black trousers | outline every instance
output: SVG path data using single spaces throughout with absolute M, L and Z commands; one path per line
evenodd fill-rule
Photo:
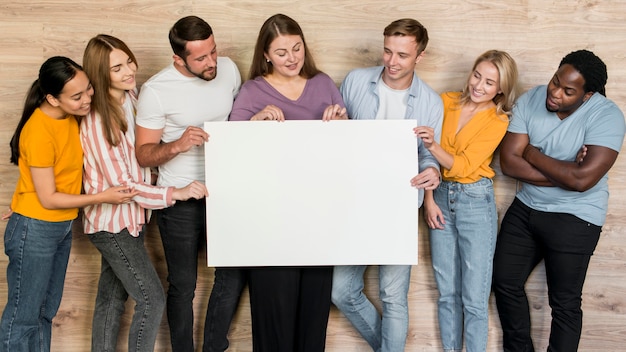
M 255 352 L 319 352 L 324 351 L 328 318 L 331 303 L 332 267 L 261 267 L 249 269 L 249 286 L 252 323 L 253 347 Z
M 549 301 L 552 312 L 552 320 L 548 351 L 561 352 L 577 351 L 582 329 L 582 312 L 581 308 L 582 290 L 590 258 L 596 247 L 602 227 L 591 224 L 571 214 L 543 212 L 531 209 L 516 198 L 508 210 L 502 222 L 497 242 L 494 260 L 493 288 L 503 332 L 503 351 L 525 352 L 534 350 L 531 338 L 531 332 L 529 306 L 524 286 L 530 274 L 542 258 L 545 262 Z

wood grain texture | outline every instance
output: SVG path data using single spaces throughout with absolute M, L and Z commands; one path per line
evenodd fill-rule
M 430 40 L 425 57 L 418 66 L 418 74 L 437 91 L 460 89 L 474 58 L 488 49 L 506 50 L 516 59 L 520 72 L 520 83 L 525 89 L 548 82 L 562 57 L 571 51 L 583 48 L 595 51 L 607 64 L 609 75 L 607 95 L 626 111 L 626 45 L 626 1 L 571 0 L 563 1 L 524 0 L 412 1 L 389 2 L 368 0 L 283 1 L 145 0 L 74 1 L 46 0 L 37 1 L 3 0 L 0 9 L 0 145 L 0 210 L 8 207 L 17 177 L 17 168 L 9 164 L 8 143 L 21 113 L 24 96 L 44 59 L 54 55 L 66 55 L 81 63 L 84 46 L 91 37 L 99 33 L 112 34 L 124 40 L 134 52 L 139 62 L 138 82 L 142 83 L 172 61 L 166 32 L 178 18 L 191 14 L 201 16 L 213 26 L 220 54 L 232 58 L 246 78 L 258 29 L 268 16 L 280 12 L 291 16 L 301 24 L 318 66 L 339 84 L 350 69 L 380 64 L 383 28 L 393 20 L 404 17 L 417 18 L 429 29 Z M 583 296 L 584 323 L 580 351 L 621 351 L 626 343 L 626 219 L 626 158 L 621 156 L 610 173 L 609 214 L 589 270 Z M 53 351 L 80 352 L 89 350 L 91 323 L 101 257 L 76 224 L 63 301 L 53 326 Z M 406 351 L 440 351 L 436 312 L 437 293 L 431 266 L 427 230 L 422 222 L 419 241 L 419 265 L 413 268 L 410 293 L 410 323 Z M 546 350 L 550 318 L 544 269 L 540 265 L 528 281 L 527 289 L 531 303 L 533 334 L 536 350 Z M 340 313 L 333 307 L 328 327 L 327 350 L 333 352 L 368 351 L 368 346 Z M 196 314 L 195 338 L 200 344 L 206 306 L 213 281 L 213 271 L 203 259 L 199 261 L 199 279 L 195 302 Z M 231 351 L 251 351 L 250 312 L 246 292 L 230 333 Z M 157 227 L 151 224 L 147 232 L 146 245 L 165 287 L 166 267 Z M 514 197 L 516 183 L 498 172 L 494 182 L 500 219 Z M 489 351 L 501 351 L 501 333 L 493 297 L 490 307 Z M 377 267 L 366 271 L 366 290 L 371 297 L 377 297 Z M 118 349 L 124 352 L 133 303 L 128 302 Z M 169 351 L 169 335 L 164 317 L 157 343 L 156 351 Z M 0 274 L 0 306 L 6 303 L 6 278 Z M 8 258 L 0 255 L 0 272 L 5 272 Z M 0 231 L 4 232 L 6 222 L 0 222 Z

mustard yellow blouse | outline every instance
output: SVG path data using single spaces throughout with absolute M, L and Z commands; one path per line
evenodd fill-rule
M 461 108 L 458 104 L 461 92 L 446 92 L 441 95 L 444 107 L 444 113 L 440 145 L 444 150 L 453 155 L 454 161 L 451 169 L 442 168 L 442 178 L 446 181 L 453 181 L 461 183 L 473 183 L 484 177 L 492 179 L 495 175 L 495 171 L 490 166 L 495 151 L 505 134 L 508 126 L 509 120 L 505 114 L 498 115 L 495 107 L 477 112 L 465 126 L 457 132 Z

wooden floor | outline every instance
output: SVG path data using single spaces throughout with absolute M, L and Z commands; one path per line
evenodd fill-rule
M 571 51 L 583 48 L 593 50 L 606 62 L 609 72 L 607 95 L 626 112 L 626 0 L 599 1 L 593 0 L 548 1 L 540 0 L 397 1 L 357 0 L 276 0 L 272 1 L 160 0 L 124 1 L 1 0 L 0 6 L 0 146 L 0 210 L 8 207 L 18 174 L 17 168 L 9 164 L 9 141 L 19 118 L 25 93 L 45 58 L 55 55 L 66 55 L 80 62 L 87 40 L 98 33 L 112 34 L 124 40 L 134 52 L 139 62 L 138 82 L 142 83 L 172 60 L 166 32 L 182 16 L 193 14 L 203 17 L 213 25 L 220 55 L 231 57 L 246 78 L 258 29 L 268 16 L 280 12 L 292 16 L 301 24 L 318 66 L 339 83 L 350 69 L 378 64 L 382 54 L 382 30 L 390 21 L 404 17 L 415 17 L 429 29 L 430 41 L 424 59 L 418 64 L 417 73 L 437 91 L 459 90 L 475 57 L 489 49 L 507 50 L 516 60 L 520 69 L 521 83 L 525 89 L 548 82 L 562 57 Z M 580 351 L 622 351 L 626 349 L 626 198 L 626 158 L 622 154 L 610 173 L 610 191 L 609 214 L 589 270 L 583 297 L 584 323 Z M 90 349 L 90 329 L 100 264 L 100 255 L 78 228 L 75 233 L 62 304 L 53 326 L 53 351 L 82 352 Z M 410 322 L 406 351 L 440 351 L 436 313 L 437 293 L 432 272 L 425 226 L 420 224 L 419 265 L 413 268 L 409 297 Z M 526 285 L 531 303 L 534 342 L 537 350 L 545 350 L 550 327 L 550 311 L 546 297 L 545 274 L 540 266 Z M 369 351 L 368 347 L 342 315 L 333 308 L 328 327 L 327 350 L 333 352 Z M 251 351 L 249 298 L 245 294 L 230 333 L 231 351 Z M 212 285 L 213 269 L 200 259 L 196 307 L 195 339 L 201 342 L 204 313 Z M 513 198 L 516 185 L 511 179 L 498 175 L 495 182 L 498 211 L 501 217 Z M 165 286 L 166 267 L 157 229 L 150 226 L 146 244 Z M 495 305 L 491 302 L 488 352 L 501 351 L 501 333 Z M 164 318 L 157 343 L 156 351 L 170 351 L 168 331 Z M 125 338 L 133 309 L 129 301 L 118 351 L 125 351 Z M 367 272 L 366 291 L 376 298 L 376 267 Z M 6 303 L 6 282 L 4 274 L 0 274 L 0 307 Z M 0 255 L 0 272 L 5 273 L 8 258 Z M 0 231 L 4 232 L 6 222 L 0 222 Z

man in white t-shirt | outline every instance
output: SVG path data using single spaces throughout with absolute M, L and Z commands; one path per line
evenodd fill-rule
M 159 173 L 157 185 L 182 187 L 194 180 L 204 181 L 204 144 L 210 136 L 202 129 L 205 121 L 226 121 L 241 83 L 241 76 L 234 62 L 226 57 L 218 57 L 212 29 L 205 21 L 195 16 L 181 18 L 171 29 L 168 37 L 173 51 L 173 63 L 152 77 L 143 85 L 139 98 L 136 125 L 136 153 L 139 163 L 145 167 L 158 167 Z M 156 211 L 157 221 L 162 240 L 168 268 L 167 313 L 173 351 L 180 352 L 194 351 L 193 334 L 193 301 L 197 275 L 198 250 L 206 244 L 206 199 L 179 201 L 172 207 Z M 204 351 L 224 351 L 228 346 L 227 336 L 231 320 L 238 304 L 240 293 L 246 282 L 243 274 L 239 269 L 216 268 L 214 286 L 207 310 L 204 335 Z

